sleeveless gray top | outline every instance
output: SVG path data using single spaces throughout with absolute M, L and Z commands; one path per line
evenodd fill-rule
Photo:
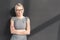
M 14 20 L 14 25 L 15 29 L 26 29 L 26 25 L 27 17 L 21 18 L 23 19 L 19 19 L 16 17 L 12 17 L 13 22 Z
M 15 29 L 26 29 L 26 22 L 28 17 L 24 17 L 23 19 L 19 19 L 16 17 L 12 17 L 13 22 L 14 20 L 14 25 Z M 10 39 L 11 40 L 27 40 L 27 35 L 21 35 L 13 34 Z

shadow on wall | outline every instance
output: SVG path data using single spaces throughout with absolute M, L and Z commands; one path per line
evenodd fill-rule
M 47 27 L 60 20 L 60 14 L 51 19 L 47 21 L 41 25 L 37 26 L 35 29 L 31 30 L 31 34 L 27 36 L 29 37 L 28 38 L 34 35 Z M 60 35 L 60 31 L 59 34 Z M 60 40 L 60 38 L 58 39 Z M 60 36 L 59 36 L 59 37 L 60 37 Z
M 8 19 L 5 29 L 4 34 L 5 36 L 6 34 L 7 40 L 10 40 L 11 35 L 10 32 L 10 19 Z
M 10 32 L 10 20 L 12 16 L 15 16 L 14 6 L 10 11 L 10 15 L 7 21 L 6 27 L 4 32 L 4 36 L 5 34 L 7 36 L 7 40 L 10 40 L 12 34 Z
M 10 15 L 13 16 L 11 17 L 16 16 L 15 9 L 14 7 L 13 7 L 10 12 Z

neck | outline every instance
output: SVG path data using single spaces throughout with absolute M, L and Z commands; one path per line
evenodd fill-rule
M 24 16 L 15 16 L 21 18 Z

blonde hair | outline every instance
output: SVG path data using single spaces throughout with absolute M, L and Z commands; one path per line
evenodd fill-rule
M 15 6 L 15 10 L 17 6 L 22 6 L 24 8 L 22 4 L 21 3 L 17 3 Z

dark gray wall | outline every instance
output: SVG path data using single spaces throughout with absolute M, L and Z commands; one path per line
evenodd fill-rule
M 25 14 L 25 16 L 29 16 L 29 17 L 31 20 L 31 33 L 32 34 L 28 35 L 28 40 L 60 40 L 60 3 L 59 5 L 60 1 L 58 0 L 0 0 L 0 40 L 9 40 L 11 36 L 9 26 L 9 21 L 11 17 L 12 14 L 11 13 L 12 8 L 13 8 L 16 3 L 21 2 L 23 5 L 24 3 L 25 10 L 24 16 Z M 12 13 L 14 13 L 13 11 Z
M 10 0 L 0 0 L 0 40 L 9 40 L 10 35 L 9 34 L 9 27 L 8 23 L 10 16 L 10 12 L 9 14 L 10 8 Z
M 59 7 L 60 9 L 59 5 L 60 7 L 59 3 L 60 1 L 58 0 L 30 0 L 30 4 L 29 13 L 31 20 L 31 24 L 32 34 L 33 34 L 35 35 L 33 35 L 28 39 L 31 40 L 60 40 L 59 37 L 60 37 L 59 34 L 59 28 L 58 30 L 59 26 L 60 21 L 59 23 L 60 19 L 60 11 Z M 33 33 L 33 32 L 34 32 L 35 33 Z
M 59 3 L 60 3 L 60 1 L 59 0 L 30 0 L 30 8 L 29 8 L 29 14 L 31 19 L 31 29 L 32 29 L 32 34 L 31 34 L 31 37 L 29 38 L 29 40 L 60 40 L 59 38 L 60 37 L 59 34 L 60 32 L 59 32 L 59 25 L 60 25 L 60 22 L 59 21 L 60 21 L 60 7 L 59 6 L 60 6 Z M 33 33 L 33 32 L 35 32 Z M 34 35 L 33 35 L 34 34 Z

